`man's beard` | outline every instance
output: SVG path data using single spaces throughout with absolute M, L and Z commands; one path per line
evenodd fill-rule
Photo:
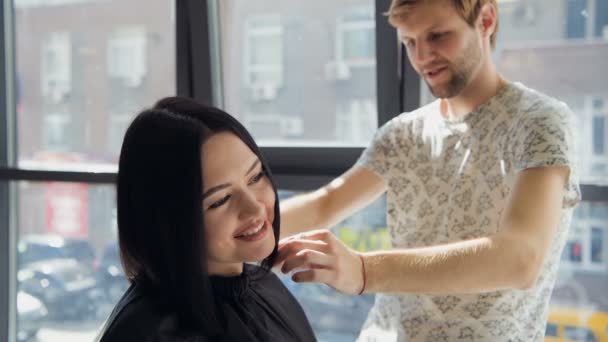
M 436 98 L 451 98 L 456 96 L 461 93 L 468 84 L 476 68 L 481 62 L 481 48 L 476 43 L 475 38 L 473 35 L 463 52 L 456 60 L 455 63 L 449 63 L 446 72 L 450 72 L 452 75 L 445 83 L 431 86 L 425 78 L 425 81 L 430 91 Z

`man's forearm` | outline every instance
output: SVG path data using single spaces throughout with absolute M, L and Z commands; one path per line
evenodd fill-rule
M 371 171 L 361 167 L 355 166 L 323 187 L 313 192 L 297 196 L 281 202 L 281 237 L 283 237 L 318 228 L 327 228 L 345 218 L 364 207 L 382 195 L 386 190 L 387 185 L 383 178 Z
M 484 238 L 425 248 L 364 253 L 364 259 L 367 278 L 366 293 L 475 293 L 509 289 L 523 289 L 532 286 L 535 279 L 534 271 L 535 258 L 539 257 L 532 247 L 508 237 L 499 236 L 488 238 Z
M 281 238 L 320 227 L 320 225 L 324 224 L 321 209 L 323 200 L 324 190 L 321 189 L 313 192 L 295 196 L 281 202 Z

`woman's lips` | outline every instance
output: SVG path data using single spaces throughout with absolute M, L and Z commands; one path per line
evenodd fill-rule
M 263 221 L 263 222 L 262 226 L 258 229 L 259 228 L 254 228 L 247 231 L 240 235 L 235 237 L 237 239 L 244 241 L 249 241 L 247 242 L 262 240 L 260 239 L 264 238 L 267 233 L 268 229 L 268 225 L 267 221 Z

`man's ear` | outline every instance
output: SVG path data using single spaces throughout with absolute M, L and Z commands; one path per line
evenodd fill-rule
M 484 2 L 481 8 L 479 16 L 477 21 L 478 29 L 483 33 L 485 37 L 489 38 L 496 30 L 497 22 L 497 12 L 495 7 L 488 1 L 484 1 Z

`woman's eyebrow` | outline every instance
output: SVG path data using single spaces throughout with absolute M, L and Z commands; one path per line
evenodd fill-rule
M 252 172 L 255 168 L 260 162 L 259 158 L 258 160 L 257 158 L 249 169 L 246 174 L 247 175 Z
M 232 184 L 230 183 L 225 183 L 213 187 L 211 188 L 203 194 L 202 199 L 204 199 L 208 197 L 212 194 L 218 191 L 226 188 L 230 186 Z M 256 159 L 247 172 L 246 175 L 250 174 L 260 162 L 260 160 Z

